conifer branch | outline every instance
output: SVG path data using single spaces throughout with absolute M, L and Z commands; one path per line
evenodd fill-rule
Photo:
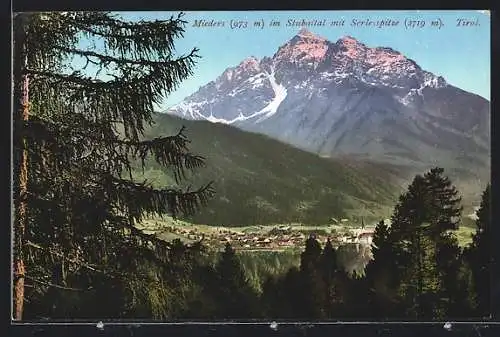
M 182 80 L 192 74 L 193 59 L 179 59 L 179 62 L 169 67 L 155 67 L 146 73 L 141 75 L 124 74 L 114 80 L 104 81 L 87 77 L 77 72 L 70 74 L 53 73 L 41 70 L 29 70 L 30 74 L 36 76 L 34 80 L 40 85 L 48 88 L 52 88 L 70 102 L 82 102 L 77 106 L 73 106 L 74 112 L 82 111 L 93 116 L 98 116 L 106 120 L 120 120 L 123 126 L 126 137 L 137 141 L 144 128 L 144 123 L 152 123 L 153 105 L 160 102 L 161 97 L 175 89 Z M 44 99 L 44 92 L 39 92 L 40 98 Z
M 137 57 L 154 52 L 156 52 L 160 55 L 167 55 L 172 53 L 174 46 L 174 39 L 183 36 L 184 30 L 183 25 L 188 23 L 181 19 L 184 13 L 179 13 L 175 19 L 172 15 L 169 20 L 158 20 L 150 22 L 141 21 L 132 23 L 123 21 L 112 17 L 107 13 L 84 13 L 70 20 L 72 24 L 86 34 L 98 37 L 103 38 L 108 48 L 118 50 L 123 54 L 132 51 Z
M 187 146 L 190 142 L 184 134 L 186 128 L 182 127 L 176 135 L 164 137 L 158 137 L 150 140 L 146 140 L 138 142 L 122 141 L 118 142 L 131 148 L 134 153 L 141 161 L 143 171 L 145 167 L 145 160 L 149 155 L 153 156 L 156 162 L 164 166 L 171 166 L 174 170 L 174 177 L 177 183 L 186 178 L 185 170 L 193 170 L 205 166 L 205 157 L 189 153 Z
M 168 59 L 162 61 L 158 60 L 144 59 L 145 58 L 137 59 L 126 58 L 122 57 L 120 58 L 98 53 L 93 51 L 84 50 L 75 48 L 70 48 L 61 46 L 54 47 L 62 52 L 73 54 L 84 57 L 87 61 L 96 65 L 102 64 L 108 66 L 111 62 L 120 65 L 137 65 L 144 66 L 157 67 L 162 66 L 162 67 L 175 65 L 181 62 L 195 58 L 199 57 L 197 53 L 199 50 L 194 47 L 188 55 L 183 55 L 177 58 L 172 60 Z M 91 59 L 92 57 L 96 58 L 101 62 L 92 61 Z
M 77 291 L 90 291 L 94 289 L 91 287 L 90 287 L 86 289 L 76 288 L 59 285 L 51 282 L 47 282 L 27 275 L 26 274 L 25 278 L 39 284 L 50 287 L 64 290 Z M 27 286 L 29 285 L 24 285 Z
M 195 191 L 183 191 L 179 189 L 155 189 L 145 183 L 140 184 L 132 181 L 108 176 L 103 183 L 108 192 L 108 194 L 120 209 L 124 209 L 130 216 L 137 220 L 142 219 L 142 213 L 164 215 L 169 214 L 175 217 L 179 214 L 187 216 L 192 215 L 198 207 L 206 205 L 214 193 L 213 181 Z
M 94 272 L 99 272 L 103 273 L 104 272 L 96 268 L 96 266 L 83 262 L 74 260 L 67 257 L 63 254 L 61 253 L 55 252 L 49 248 L 43 247 L 30 241 L 28 241 L 27 243 L 26 241 L 26 246 L 38 249 L 48 253 L 55 256 L 60 257 L 64 260 L 70 263 L 77 264 L 82 267 Z

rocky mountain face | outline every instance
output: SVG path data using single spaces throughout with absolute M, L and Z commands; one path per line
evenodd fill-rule
M 490 114 L 489 101 L 481 97 L 448 84 L 445 79 L 422 69 L 417 63 L 391 48 L 382 47 L 372 48 L 348 36 L 333 43 L 304 29 L 279 48 L 273 56 L 260 59 L 249 57 L 236 66 L 226 70 L 217 78 L 166 112 L 186 118 L 233 125 L 247 131 L 261 133 L 303 149 L 328 157 L 351 156 L 404 165 L 419 171 L 421 167 L 433 165 L 452 168 L 456 171 L 475 178 L 489 179 L 490 155 Z

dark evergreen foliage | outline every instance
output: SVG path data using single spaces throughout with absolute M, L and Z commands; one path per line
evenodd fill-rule
M 306 240 L 305 249 L 301 255 L 300 276 L 301 292 L 296 295 L 300 300 L 298 309 L 299 309 L 300 318 L 305 319 L 309 318 L 318 319 L 322 319 L 326 317 L 325 306 L 327 292 L 326 291 L 326 286 L 321 269 L 321 259 L 322 249 L 320 244 L 313 235 Z
M 477 213 L 478 218 L 476 222 L 476 232 L 473 236 L 473 240 L 471 246 L 466 250 L 465 254 L 472 271 L 472 276 L 474 283 L 474 289 L 477 296 L 477 314 L 485 318 L 489 317 L 492 309 L 490 301 L 491 297 L 490 288 L 491 290 L 491 271 L 493 264 L 491 250 L 491 221 L 491 211 L 490 207 L 491 201 L 491 185 L 488 185 L 483 193 L 480 207 Z
M 367 276 L 373 289 L 371 299 L 372 311 L 385 312 L 386 318 L 398 313 L 388 308 L 399 308 L 404 315 L 399 318 L 422 319 L 442 319 L 446 317 L 462 318 L 471 313 L 473 302 L 470 292 L 471 281 L 468 275 L 467 264 L 463 262 L 461 249 L 453 232 L 458 226 L 461 210 L 458 192 L 440 168 L 433 168 L 423 176 L 416 176 L 406 193 L 402 195 L 391 220 L 391 227 L 387 228 L 383 223 L 378 224 L 374 242 L 374 261 L 367 267 Z M 389 294 L 392 287 L 399 291 L 381 299 L 383 293 Z M 385 306 L 389 310 L 378 310 Z
M 338 260 L 336 252 L 329 238 L 323 249 L 320 259 L 320 266 L 322 273 L 325 286 L 325 313 L 326 317 L 340 317 L 339 304 L 341 302 L 340 295 L 341 295 L 338 288 L 337 283 L 339 273 L 344 272 L 338 265 Z
M 217 275 L 217 287 L 215 291 L 219 305 L 218 317 L 231 318 L 240 318 L 254 317 L 258 314 L 257 299 L 257 295 L 255 291 L 251 286 L 248 278 L 244 271 L 240 262 L 233 249 L 229 243 L 227 243 L 215 268 Z
M 15 188 L 16 209 L 26 209 L 26 218 L 18 216 L 15 224 L 16 256 L 26 264 L 27 298 L 51 289 L 71 288 L 74 282 L 82 286 L 83 271 L 99 272 L 119 283 L 128 282 L 123 291 L 137 284 L 144 288 L 156 282 L 154 274 L 141 270 L 152 262 L 158 270 L 159 263 L 170 263 L 169 245 L 136 229 L 134 225 L 148 214 L 164 215 L 191 214 L 214 194 L 210 184 L 194 190 L 183 191 L 166 186 L 162 189 L 152 188 L 148 182 L 131 181 L 131 163 L 150 156 L 160 164 L 171 168 L 176 179 L 183 179 L 185 172 L 203 166 L 203 158 L 188 152 L 188 140 L 181 129 L 178 134 L 149 140 L 142 138 L 143 130 L 153 121 L 154 107 L 167 94 L 176 88 L 179 82 L 191 75 L 197 54 L 196 48 L 184 56 L 175 56 L 174 39 L 182 37 L 184 21 L 181 16 L 155 22 L 127 22 L 109 13 L 83 12 L 63 12 L 57 13 L 15 14 L 14 29 L 16 33 L 15 82 L 24 86 L 14 94 L 16 103 L 29 94 L 28 113 L 19 105 L 14 118 L 14 152 L 18 161 L 15 168 L 27 164 L 27 180 L 17 168 L 14 173 L 15 186 L 28 185 L 23 189 Z M 167 302 L 167 293 L 156 294 L 146 291 L 140 297 L 144 300 L 153 296 L 144 315 L 164 317 L 162 311 L 150 312 L 152 301 Z M 82 276 L 75 281 L 71 274 Z M 115 315 L 111 310 L 103 315 Z M 51 312 L 38 312 L 42 316 Z M 18 298 L 25 298 L 20 292 Z

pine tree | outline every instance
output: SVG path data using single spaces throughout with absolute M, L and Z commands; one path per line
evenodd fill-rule
M 397 312 L 396 304 L 396 294 L 394 290 L 397 286 L 400 275 L 399 265 L 403 263 L 401 256 L 401 251 L 395 249 L 395 242 L 390 239 L 392 235 L 389 226 L 384 223 L 384 221 L 380 221 L 376 226 L 372 242 L 372 250 L 373 258 L 368 264 L 365 271 L 366 277 L 366 285 L 369 289 L 368 302 L 371 317 L 380 318 L 394 318 Z
M 490 207 L 491 201 L 491 187 L 489 183 L 482 195 L 481 203 L 477 213 L 476 228 L 471 245 L 465 253 L 466 258 L 471 266 L 475 289 L 477 296 L 477 314 L 482 317 L 486 317 L 490 316 L 491 312 L 490 298 L 491 280 L 492 260 L 490 246 L 491 242 L 491 211 Z
M 257 303 L 257 295 L 252 288 L 243 268 L 231 245 L 227 242 L 225 247 L 215 268 L 218 276 L 218 294 L 217 298 L 220 305 L 219 317 L 230 318 L 247 318 L 255 314 Z
M 395 244 L 395 248 L 401 252 L 402 259 L 396 263 L 402 267 L 403 272 L 399 290 L 407 309 L 407 314 L 413 318 L 442 318 L 453 302 L 453 298 L 456 294 L 456 290 L 450 282 L 458 276 L 458 264 L 460 253 L 456 239 L 451 231 L 458 228 L 462 208 L 459 206 L 460 198 L 457 191 L 448 178 L 443 176 L 443 168 L 433 168 L 423 176 L 417 175 L 409 187 L 407 192 L 402 195 L 393 215 L 390 238 Z
M 270 308 L 268 318 L 274 318 L 279 317 L 296 319 L 305 318 L 303 312 L 302 304 L 303 300 L 302 296 L 304 291 L 301 272 L 296 266 L 290 268 L 284 276 L 280 277 L 272 284 L 268 284 L 263 295 L 264 300 L 267 300 L 268 305 Z
M 438 293 L 440 287 L 435 285 L 439 279 L 435 265 L 430 261 L 424 261 L 425 255 L 432 255 L 431 260 L 434 255 L 435 250 L 431 242 L 425 240 L 433 228 L 429 223 L 430 198 L 428 194 L 426 182 L 424 177 L 417 175 L 409 187 L 407 192 L 401 196 L 391 220 L 391 238 L 395 243 L 396 249 L 400 251 L 403 258 L 398 261 L 398 265 L 402 268 L 399 281 L 398 292 L 404 306 L 406 317 L 412 319 L 422 319 L 424 312 L 424 298 L 429 298 Z M 432 315 L 436 310 L 432 308 L 428 314 Z M 433 284 L 430 288 L 425 287 L 425 283 Z M 426 279 L 426 275 L 431 279 Z
M 417 230 L 408 246 L 408 251 L 410 255 L 411 265 L 408 266 L 403 274 L 403 280 L 400 285 L 399 290 L 403 297 L 408 317 L 412 319 L 428 319 L 438 318 L 442 314 L 439 304 L 439 296 L 442 284 L 437 266 L 436 251 L 436 244 L 429 237 L 424 234 L 423 230 Z M 421 228 L 427 228 L 424 223 Z
M 343 272 L 338 265 L 336 251 L 329 238 L 323 249 L 320 259 L 321 273 L 322 273 L 326 291 L 325 296 L 326 301 L 324 305 L 326 309 L 326 316 L 330 318 L 338 317 L 340 313 L 338 312 L 339 305 L 342 301 L 341 295 L 338 289 L 338 276 L 340 272 Z
M 320 258 L 322 251 L 321 245 L 317 240 L 313 234 L 306 240 L 304 250 L 301 254 L 300 261 L 300 270 L 304 271 L 317 268 L 320 262 Z
M 308 319 L 318 319 L 325 318 L 326 287 L 321 272 L 321 258 L 322 250 L 320 245 L 314 236 L 310 236 L 306 241 L 305 248 L 301 255 L 300 270 L 300 282 L 302 289 L 301 293 L 295 295 L 300 298 L 298 312 L 301 318 Z
M 282 280 L 280 280 L 278 276 L 270 275 L 264 281 L 262 285 L 262 292 L 260 297 L 260 301 L 263 315 L 266 318 L 274 317 L 275 313 L 279 312 L 278 306 L 280 302 L 281 296 L 280 296 L 283 290 L 283 287 L 280 287 Z
M 431 216 L 434 220 L 432 228 L 435 228 L 431 234 L 436 243 L 436 253 L 437 265 L 441 278 L 441 289 L 440 294 L 442 311 L 447 313 L 448 317 L 456 309 L 462 307 L 461 303 L 463 299 L 468 297 L 466 287 L 461 289 L 462 283 L 459 279 L 463 276 L 462 269 L 462 252 L 454 231 L 459 228 L 460 219 L 463 208 L 460 206 L 461 198 L 458 191 L 448 177 L 444 176 L 444 170 L 441 168 L 433 168 L 424 175 L 429 191 L 431 205 L 430 212 Z M 466 312 L 466 307 L 461 309 Z
M 211 183 L 195 191 L 176 188 L 155 189 L 147 182 L 138 182 L 133 179 L 131 164 L 136 160 L 143 161 L 150 155 L 160 164 L 171 168 L 174 176 L 180 183 L 185 176 L 185 172 L 203 166 L 204 158 L 188 152 L 188 141 L 183 128 L 178 134 L 150 140 L 142 138 L 143 131 L 153 122 L 154 107 L 183 80 L 190 76 L 197 56 L 196 48 L 184 56 L 176 56 L 174 40 L 183 36 L 185 22 L 181 16 L 154 22 L 127 22 L 110 13 L 80 12 L 16 14 L 14 20 L 14 167 L 14 198 L 15 204 L 14 233 L 14 319 L 22 319 L 26 279 L 39 291 L 48 287 L 70 287 L 71 274 L 87 275 L 98 272 L 125 280 L 124 270 L 139 259 L 167 263 L 167 244 L 136 229 L 134 225 L 149 214 L 168 215 L 190 214 L 207 202 L 213 192 Z
M 456 274 L 456 278 L 453 282 L 454 286 L 452 296 L 448 310 L 448 316 L 453 319 L 470 319 L 474 317 L 478 317 L 477 308 L 478 302 L 473 273 L 470 263 L 463 251 L 459 258 L 458 272 Z
M 440 168 L 431 168 L 424 176 L 429 196 L 431 196 L 428 200 L 429 202 L 428 217 L 434 220 L 434 231 L 438 236 L 448 231 L 458 229 L 461 213 L 463 209 L 460 205 L 461 201 L 461 198 L 458 191 L 448 177 L 444 176 L 444 169 Z
M 380 259 L 388 255 L 384 255 L 385 251 L 390 247 L 389 237 L 390 233 L 389 228 L 382 219 L 377 225 L 374 232 L 372 243 L 372 253 L 374 257 L 372 261 L 376 261 L 376 257 Z M 374 265 L 372 262 L 370 265 Z

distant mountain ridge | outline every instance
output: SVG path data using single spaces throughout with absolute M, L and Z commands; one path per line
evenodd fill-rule
M 254 57 L 247 58 L 235 67 L 228 68 L 217 78 L 166 112 L 185 118 L 232 125 L 247 131 L 261 133 L 305 150 L 329 157 L 352 156 L 414 168 L 414 174 L 434 165 L 452 169 L 460 179 L 484 181 L 489 180 L 490 160 L 490 106 L 486 99 L 448 84 L 445 79 L 422 69 L 417 63 L 391 48 L 383 47 L 372 48 L 349 36 L 331 42 L 302 28 L 299 33 L 279 48 L 273 56 L 259 60 Z

